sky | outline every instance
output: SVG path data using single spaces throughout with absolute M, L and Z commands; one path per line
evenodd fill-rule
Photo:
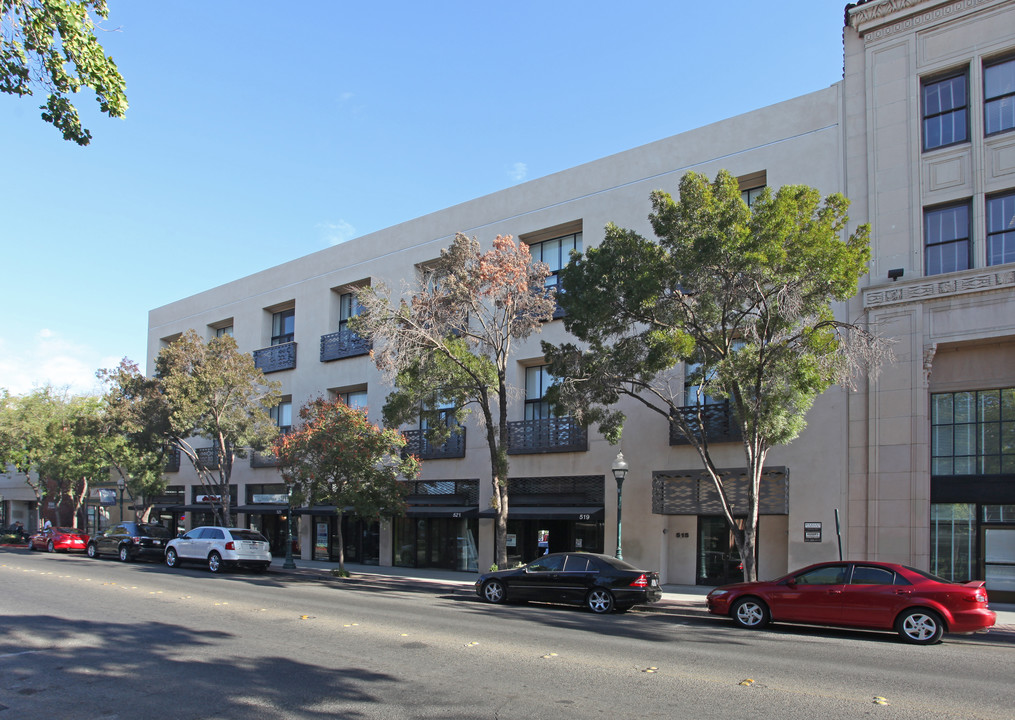
M 219 0 L 148 1 L 108 0 L 109 15 L 97 35 L 125 79 L 130 107 L 124 120 L 103 117 L 87 88 L 73 98 L 94 139 L 86 148 L 67 141 L 38 115 L 45 97 L 0 96 L 0 287 L 7 309 L 0 327 L 0 387 L 18 395 L 49 384 L 77 394 L 100 392 L 94 373 L 127 357 L 145 366 L 148 310 L 335 244 L 511 186 L 829 86 L 841 80 L 843 0 L 808 0 L 691 2 L 687 0 L 517 0 L 511 3 L 392 0 L 388 2 Z

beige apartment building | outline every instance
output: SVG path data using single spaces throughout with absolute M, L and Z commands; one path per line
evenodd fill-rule
M 459 230 L 489 244 L 498 233 L 517 236 L 556 271 L 571 250 L 596 246 L 608 221 L 652 235 L 647 220 L 651 190 L 676 191 L 681 176 L 692 170 L 712 176 L 724 168 L 738 177 L 746 200 L 762 187 L 801 183 L 851 198 L 851 224 L 872 223 L 874 257 L 858 297 L 836 310 L 844 319 L 867 321 L 895 339 L 896 361 L 856 392 L 834 387 L 817 400 L 799 439 L 770 453 L 759 534 L 759 573 L 769 577 L 811 562 L 846 557 L 900 561 L 956 578 L 986 578 L 994 598 L 1015 591 L 1015 70 L 1015 0 L 870 0 L 846 7 L 843 80 L 825 89 L 500 191 L 318 252 L 150 311 L 147 371 L 161 348 L 191 327 L 207 338 L 228 332 L 282 388 L 284 399 L 273 415 L 286 428 L 303 402 L 320 395 L 344 398 L 378 420 L 390 386 L 369 360 L 369 347 L 347 330 L 355 288 L 379 282 L 398 289 L 437 256 Z M 615 552 L 617 535 L 617 492 L 610 465 L 621 450 L 631 467 L 623 486 L 623 554 L 633 564 L 660 570 L 664 582 L 715 585 L 737 577 L 738 558 L 695 453 L 660 420 L 631 406 L 622 442 L 612 447 L 595 430 L 549 414 L 542 400 L 548 382 L 538 342 L 565 340 L 563 322 L 556 320 L 518 350 L 511 380 L 509 556 L 526 561 L 547 549 Z M 419 428 L 402 428 L 425 463 L 403 517 L 379 519 L 344 517 L 347 561 L 476 572 L 494 561 L 488 457 L 480 427 L 467 423 L 464 434 L 437 448 L 424 442 Z M 235 522 L 261 529 L 284 552 L 285 489 L 272 458 L 256 454 L 233 470 Z M 155 505 L 165 521 L 183 529 L 202 523 L 208 506 L 191 467 L 170 465 L 170 489 Z M 296 508 L 300 557 L 321 559 L 337 556 L 335 508 Z M 710 436 L 733 487 L 744 464 L 742 444 L 729 428 L 726 407 L 717 406 Z

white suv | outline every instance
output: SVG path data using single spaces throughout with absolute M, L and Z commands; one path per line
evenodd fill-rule
M 212 573 L 219 573 L 223 568 L 240 566 L 253 568 L 258 571 L 265 571 L 270 565 L 272 557 L 268 540 L 260 533 L 254 530 L 243 528 L 230 528 L 205 526 L 192 529 L 183 535 L 168 542 L 165 550 L 165 562 L 170 567 L 176 567 L 183 562 L 205 562 Z

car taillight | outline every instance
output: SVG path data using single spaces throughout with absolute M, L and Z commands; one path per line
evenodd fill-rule
M 225 544 L 224 548 L 225 550 L 229 550 L 231 551 L 235 550 L 235 545 L 233 541 L 229 541 Z
M 131 541 L 136 544 L 140 544 L 142 538 L 137 536 L 131 538 Z
M 629 585 L 632 587 L 639 587 L 643 588 L 649 586 L 649 580 L 646 574 L 642 574 Z
M 966 596 L 965 600 L 970 602 L 985 603 L 987 602 L 987 596 L 985 592 L 981 590 L 979 590 L 972 595 Z

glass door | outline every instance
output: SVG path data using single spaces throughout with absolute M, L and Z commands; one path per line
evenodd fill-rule
M 743 580 L 743 567 L 740 556 L 731 532 L 724 517 L 720 516 L 698 516 L 697 568 L 696 579 L 697 584 L 716 586 Z
M 984 576 L 990 602 L 1015 602 L 1015 525 L 1011 526 L 983 526 Z

